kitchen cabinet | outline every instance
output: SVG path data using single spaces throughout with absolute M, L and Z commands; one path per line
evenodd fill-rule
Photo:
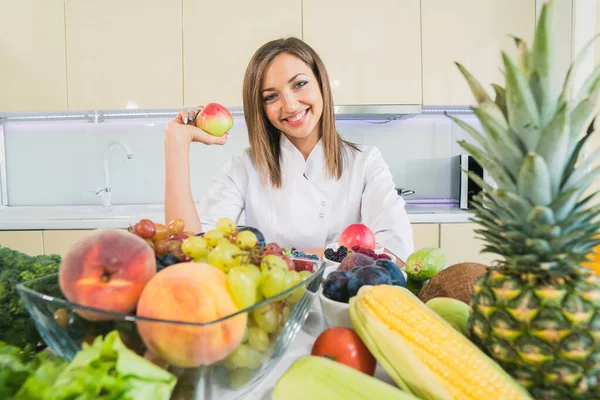
M 182 2 L 167 0 L 106 0 L 102 1 L 86 0 L 66 0 L 66 41 L 69 109 L 77 110 L 84 109 L 165 108 L 181 107 L 183 99 L 182 54 Z
M 44 254 L 57 254 L 61 256 L 64 256 L 69 248 L 78 240 L 93 230 L 44 230 L 43 234 Z
M 184 103 L 186 107 L 193 107 L 210 102 L 216 102 L 229 106 L 242 106 L 242 86 L 245 69 L 255 51 L 262 45 L 271 40 L 289 36 L 302 38 L 302 0 L 282 0 L 276 1 L 264 0 L 242 1 L 204 0 L 183 0 L 183 59 L 184 81 Z
M 483 241 L 476 237 L 474 230 L 479 229 L 479 225 L 474 223 L 461 223 L 457 224 L 440 224 L 440 247 L 447 256 L 447 265 L 452 265 L 461 262 L 476 262 L 488 264 L 498 256 L 486 253 L 480 254 L 483 245 Z
M 412 224 L 414 246 L 415 250 L 427 247 L 439 247 L 439 232 L 440 228 L 438 224 Z
M 423 105 L 470 105 L 475 103 L 465 80 L 453 62 L 460 61 L 492 94 L 490 83 L 504 84 L 504 80 L 501 73 L 501 49 L 513 57 L 516 53 L 514 41 L 509 35 L 521 37 L 531 44 L 535 27 L 535 0 L 423 0 L 421 4 L 422 20 Z M 398 55 L 405 56 L 401 50 Z
M 367 2 L 360 0 L 303 0 L 303 39 L 316 50 L 323 60 L 328 71 L 334 99 L 335 105 L 354 104 L 421 104 L 421 51 L 420 0 L 382 0 Z
M 1 52 L 0 73 L 0 112 L 35 111 L 48 111 L 65 110 L 67 106 L 67 94 L 64 32 L 65 28 L 63 0 L 21 0 L 17 1 L 0 1 L 0 46 Z
M 33 256 L 41 255 L 44 254 L 42 232 L 40 231 L 34 231 L 25 230 L 21 231 L 0 231 L 0 247 L 6 247 Z

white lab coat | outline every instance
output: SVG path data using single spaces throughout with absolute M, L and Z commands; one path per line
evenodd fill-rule
M 217 219 L 227 217 L 237 222 L 243 211 L 245 215 L 245 225 L 255 227 L 263 233 L 267 242 L 277 242 L 281 247 L 312 248 L 321 248 L 332 242 L 337 241 L 344 228 L 353 223 L 364 223 L 375 233 L 377 242 L 404 260 L 414 249 L 412 230 L 404 205 L 404 200 L 397 194 L 391 173 L 378 148 L 360 145 L 361 152 L 347 150 L 343 174 L 339 180 L 327 177 L 322 142 L 318 142 L 306 161 L 301 153 L 283 134 L 281 140 L 282 188 L 274 188 L 261 182 L 259 175 L 251 160 L 249 149 L 241 151 L 222 167 L 215 177 L 207 194 L 201 201 L 198 210 L 204 232 L 215 227 Z

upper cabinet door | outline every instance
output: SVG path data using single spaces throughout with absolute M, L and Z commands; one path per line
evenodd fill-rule
M 509 35 L 518 36 L 531 44 L 535 27 L 535 0 L 422 0 L 422 25 L 423 37 L 422 44 L 423 66 L 423 105 L 470 105 L 474 103 L 474 99 L 465 80 L 458 70 L 454 62 L 460 62 L 491 92 L 490 83 L 503 84 L 501 54 L 502 49 L 513 57 L 516 53 L 514 40 Z
M 65 54 L 65 29 L 63 0 L 14 0 L 16 1 L 0 1 L 0 112 L 31 111 L 47 111 L 66 110 L 67 104 Z
M 302 19 L 301 0 L 262 0 L 242 1 L 220 0 L 183 0 L 184 104 L 188 107 L 194 107 L 211 102 L 217 102 L 227 106 L 242 106 L 242 86 L 244 73 L 252 55 L 262 45 L 271 40 L 291 36 L 302 38 Z
M 336 105 L 353 104 L 421 104 L 420 0 L 381 0 L 366 2 L 362 0 L 303 0 L 303 39 L 316 50 L 323 60 L 328 72 Z
M 66 29 L 69 109 L 173 108 L 182 106 L 182 31 L 181 2 L 169 0 L 66 0 Z

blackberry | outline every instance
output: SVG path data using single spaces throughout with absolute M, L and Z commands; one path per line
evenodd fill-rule
M 329 248 L 327 248 L 324 253 L 324 256 L 328 259 L 332 261 L 334 261 L 335 255 L 333 249 Z
M 337 251 L 338 255 L 344 257 L 348 254 L 348 250 L 347 247 L 343 246 L 340 246 Z

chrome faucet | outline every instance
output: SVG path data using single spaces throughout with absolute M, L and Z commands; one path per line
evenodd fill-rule
M 96 193 L 102 201 L 104 207 L 111 207 L 111 189 L 109 169 L 108 158 L 108 153 L 111 147 L 115 145 L 121 146 L 124 150 L 128 159 L 132 159 L 132 154 L 127 144 L 122 141 L 118 140 L 109 142 L 105 148 L 103 155 L 104 171 L 104 188 L 97 188 Z

